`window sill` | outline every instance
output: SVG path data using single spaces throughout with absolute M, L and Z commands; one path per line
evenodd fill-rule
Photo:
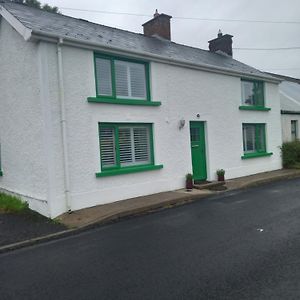
M 242 110 L 247 110 L 262 111 L 269 111 L 272 109 L 270 108 L 259 106 L 239 106 L 239 109 Z
M 264 157 L 273 155 L 273 153 L 271 152 L 264 152 L 260 153 L 251 153 L 245 154 L 242 156 L 240 157 L 243 159 L 247 159 L 259 157 Z
M 136 166 L 119 169 L 115 170 L 104 171 L 97 173 L 96 172 L 96 177 L 102 177 L 118 175 L 125 174 L 140 172 L 147 171 L 162 169 L 163 167 L 163 165 L 146 165 L 142 166 Z
M 105 103 L 110 104 L 127 105 L 131 105 L 150 106 L 160 106 L 161 104 L 161 102 L 157 101 L 141 100 L 127 99 L 116 99 L 101 97 L 88 97 L 87 100 L 88 102 L 93 103 Z

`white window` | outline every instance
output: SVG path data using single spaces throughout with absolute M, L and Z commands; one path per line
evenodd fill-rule
M 153 163 L 151 149 L 152 129 L 151 124 L 139 124 L 135 125 L 117 124 L 100 124 L 99 126 L 101 166 L 102 166 L 102 170 L 109 169 L 117 169 L 125 167 L 140 165 L 147 165 Z
M 265 133 L 265 124 L 243 124 L 243 144 L 244 152 L 245 154 L 261 152 L 266 152 Z
M 291 120 L 291 137 L 292 141 L 294 141 L 298 139 L 298 121 L 296 120 Z
M 112 96 L 112 91 L 111 70 L 111 61 L 107 59 L 100 58 L 96 58 L 95 63 L 96 71 L 97 83 L 96 81 L 97 86 L 97 90 L 99 95 L 108 96 Z
M 264 87 L 263 82 L 257 81 L 246 80 L 242 80 L 241 83 L 242 101 L 242 105 L 247 106 L 264 106 Z
M 142 62 L 134 62 L 107 57 L 96 56 L 95 59 L 96 84 L 97 92 L 97 96 L 108 97 L 115 99 L 150 100 L 148 96 L 149 92 L 147 94 L 147 88 L 148 69 L 146 68 L 147 64 Z
M 116 60 L 115 62 L 116 90 L 116 94 L 117 98 L 121 98 L 140 99 L 146 100 L 146 86 L 145 69 L 145 65 L 141 64 L 122 61 Z

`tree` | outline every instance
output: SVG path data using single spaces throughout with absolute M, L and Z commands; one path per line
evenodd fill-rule
M 47 12 L 59 13 L 58 7 L 55 6 L 51 7 L 50 5 L 46 4 L 45 4 L 42 6 L 42 10 L 49 11 Z
M 58 7 L 53 6 L 53 7 L 47 4 L 42 5 L 40 1 L 36 0 L 12 0 L 12 2 L 20 3 L 25 4 L 31 7 L 35 7 L 36 8 L 41 9 L 48 12 L 59 13 L 59 11 Z

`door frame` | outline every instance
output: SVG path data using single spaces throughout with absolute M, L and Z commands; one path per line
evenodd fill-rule
M 203 176 L 194 178 L 194 168 L 196 168 L 197 167 L 193 165 L 193 160 L 192 145 L 191 136 L 189 137 L 190 139 L 190 149 L 193 174 L 193 179 L 196 180 L 206 180 L 207 178 L 207 167 L 206 138 L 206 122 L 204 121 L 190 121 L 189 123 L 190 129 L 193 128 L 194 127 L 199 128 L 200 132 L 200 139 L 199 141 L 201 149 L 202 154 L 199 159 L 203 163 L 201 168 L 203 168 L 201 172 L 203 172 Z M 190 134 L 190 130 L 189 131 L 189 136 Z

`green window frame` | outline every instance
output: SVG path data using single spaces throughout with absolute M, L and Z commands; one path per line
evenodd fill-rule
M 114 56 L 96 53 L 94 53 L 95 86 L 96 88 L 96 97 L 88 97 L 88 102 L 108 103 L 112 104 L 133 105 L 156 106 L 162 105 L 160 101 L 151 101 L 150 84 L 150 66 L 149 62 L 121 57 Z
M 241 159 L 252 158 L 254 157 L 269 156 L 273 154 L 266 151 L 266 124 L 264 123 L 243 123 L 242 125 L 243 139 L 243 148 L 244 154 Z
M 268 111 L 271 109 L 266 107 L 265 106 L 265 93 L 264 82 L 262 81 L 246 79 L 241 79 L 241 104 L 239 108 L 242 110 L 249 110 Z
M 153 127 L 151 123 L 98 123 L 99 131 L 100 156 L 101 172 L 96 173 L 96 177 L 100 177 L 152 170 L 160 169 L 164 166 L 154 164 Z

